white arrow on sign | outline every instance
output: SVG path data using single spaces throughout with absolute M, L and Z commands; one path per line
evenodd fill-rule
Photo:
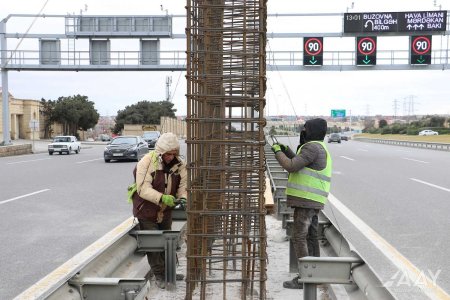
M 368 20 L 368 22 L 367 20 L 364 26 L 366 29 L 368 26 L 369 22 L 370 22 L 372 26 L 371 30 L 373 30 L 373 28 L 374 24 L 372 20 Z

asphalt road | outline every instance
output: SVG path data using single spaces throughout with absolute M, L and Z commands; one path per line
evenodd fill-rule
M 437 285 L 450 294 L 450 262 L 448 258 L 450 246 L 450 217 L 450 152 L 351 141 L 327 144 L 333 159 L 333 173 L 331 191 L 334 197 L 344 205 L 412 264 L 405 263 L 406 267 L 415 267 L 419 272 L 419 280 L 415 281 L 407 279 L 405 270 L 399 270 L 399 266 L 392 263 L 399 255 L 392 255 L 388 259 L 386 252 L 379 249 L 357 228 L 349 221 L 354 221 L 350 215 L 343 213 L 333 205 L 327 205 L 325 211 L 331 219 L 336 219 L 341 231 L 357 251 L 375 271 L 382 280 L 396 295 L 400 299 L 419 299 L 419 290 L 423 288 L 424 276 L 428 277 L 432 282 L 435 277 Z M 298 138 L 277 138 L 280 142 L 288 144 L 295 150 L 298 142 Z
M 104 163 L 103 158 L 103 145 L 84 146 L 79 154 L 49 156 L 47 152 L 29 155 L 0 158 L 0 167 L 2 174 L 0 181 L 0 222 L 1 232 L 0 255 L 0 299 L 11 299 L 118 225 L 131 215 L 131 205 L 126 202 L 126 186 L 133 181 L 132 172 L 136 162 L 120 162 Z M 36 148 L 41 151 L 42 141 Z
M 0 220 L 1 232 L 0 255 L 0 299 L 11 299 L 119 224 L 131 215 L 131 207 L 126 201 L 126 187 L 132 180 L 133 162 L 104 163 L 102 156 L 103 145 L 83 146 L 80 154 L 49 156 L 46 152 L 30 155 L 0 158 Z M 328 144 L 333 157 L 334 169 L 331 193 L 429 278 L 435 276 L 438 285 L 450 294 L 450 263 L 448 259 L 450 219 L 447 215 L 450 211 L 450 156 L 448 152 L 349 141 L 338 144 Z M 336 219 L 341 231 L 381 278 L 400 294 L 399 299 L 418 299 L 415 283 L 405 281 L 398 270 L 382 252 L 348 220 L 349 216 L 332 205 L 327 205 L 326 213 Z M 285 139 L 279 138 L 280 142 L 296 144 L 299 138 Z M 185 143 L 181 151 L 185 154 Z

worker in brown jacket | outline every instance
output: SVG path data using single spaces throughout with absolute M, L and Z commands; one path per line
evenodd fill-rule
M 137 192 L 133 196 L 133 213 L 139 222 L 139 226 L 141 230 L 171 230 L 172 220 L 172 211 L 176 204 L 186 202 L 187 194 L 186 190 L 187 180 L 187 176 L 186 165 L 179 155 L 180 146 L 176 135 L 172 133 L 164 133 L 159 138 L 155 146 L 155 150 L 151 151 L 138 162 L 135 174 Z M 150 252 L 146 254 L 151 267 L 151 271 L 155 277 L 157 285 L 161 288 L 165 288 L 165 257 L 164 252 Z M 177 274 L 177 280 L 183 280 L 182 274 Z

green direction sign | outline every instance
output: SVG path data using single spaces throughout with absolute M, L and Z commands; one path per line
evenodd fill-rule
M 346 117 L 346 111 L 345 109 L 343 110 L 331 110 L 331 117 L 334 118 L 341 118 Z

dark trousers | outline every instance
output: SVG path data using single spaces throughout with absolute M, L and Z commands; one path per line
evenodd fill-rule
M 320 211 L 319 209 L 311 209 L 307 208 L 295 207 L 294 210 L 294 219 L 293 226 L 292 241 L 293 245 L 297 258 L 301 258 L 307 256 L 320 256 L 320 251 L 318 237 L 318 215 Z
M 160 275 L 164 276 L 165 272 L 165 252 L 147 252 L 147 259 L 152 271 L 156 275 Z M 162 222 L 158 223 L 147 220 L 142 219 L 138 219 L 139 225 L 140 230 L 171 230 L 172 220 L 171 218 L 164 218 Z

